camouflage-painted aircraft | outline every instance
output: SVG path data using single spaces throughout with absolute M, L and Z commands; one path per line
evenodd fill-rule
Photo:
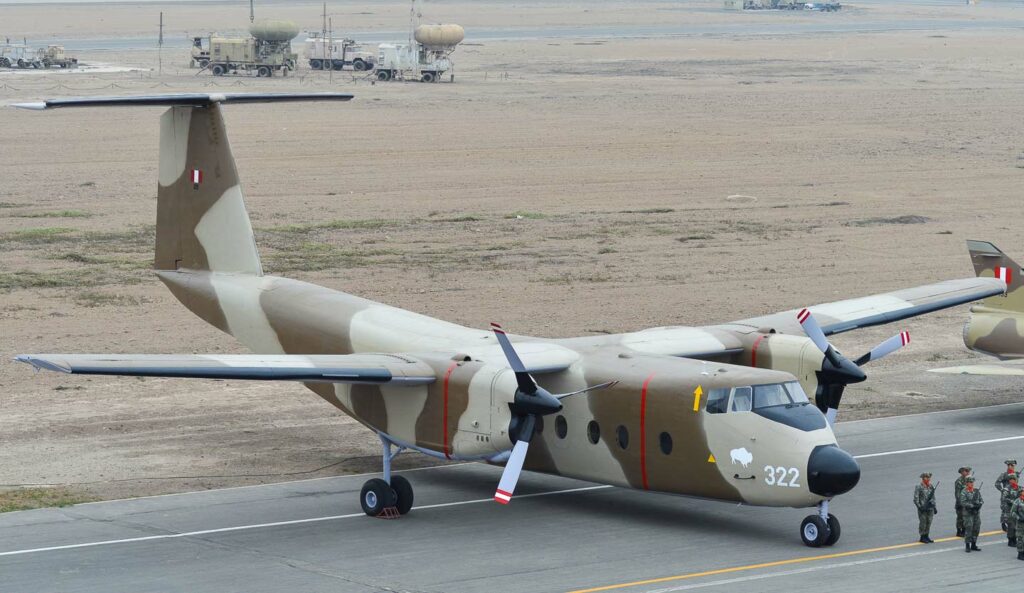
M 963 334 L 965 345 L 971 350 L 996 357 L 1003 361 L 1011 361 L 1004 364 L 981 364 L 932 369 L 933 372 L 979 375 L 1024 375 L 1024 280 L 1021 267 L 992 243 L 984 241 L 968 240 L 967 245 L 976 274 L 980 277 L 996 278 L 1005 282 L 1008 288 L 1005 294 L 986 298 L 979 304 L 971 307 L 969 318 L 964 327 Z
M 494 499 L 510 503 L 522 469 L 637 489 L 764 506 L 818 507 L 801 525 L 801 538 L 810 546 L 833 545 L 840 537 L 839 521 L 828 512 L 829 499 L 853 489 L 861 473 L 854 458 L 838 447 L 831 425 L 846 384 L 866 379 L 858 366 L 895 350 L 910 340 L 904 331 L 852 362 L 829 344 L 825 336 L 907 318 L 1004 292 L 1005 283 L 993 278 L 967 278 L 704 327 L 663 327 L 616 335 L 554 339 L 507 335 L 496 325 L 489 331 L 463 327 L 312 284 L 264 274 L 222 118 L 220 103 L 304 100 L 349 100 L 349 94 L 199 94 L 54 100 L 21 106 L 33 109 L 122 105 L 170 105 L 161 120 L 155 268 L 157 276 L 190 311 L 240 341 L 256 355 L 32 354 L 16 358 L 38 368 L 67 373 L 84 374 L 298 381 L 376 433 L 382 442 L 383 479 L 371 479 L 363 486 L 360 502 L 367 515 L 410 511 L 414 495 L 408 480 L 389 471 L 392 458 L 405 448 L 443 459 L 482 461 L 505 466 Z

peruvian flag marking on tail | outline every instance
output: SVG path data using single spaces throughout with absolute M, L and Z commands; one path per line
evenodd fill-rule
M 910 335 L 908 331 L 902 331 L 901 330 L 900 335 L 902 346 L 904 346 L 910 343 Z
M 203 179 L 203 174 L 201 170 L 197 169 L 193 169 L 192 174 L 192 178 L 193 188 L 197 191 Z
M 809 309 L 805 308 L 798 313 L 797 318 L 799 323 L 803 324 L 810 315 Z
M 1011 269 L 1007 267 L 997 267 L 995 272 L 995 277 L 1001 280 L 1008 285 L 1010 285 L 1012 280 L 1012 276 Z
M 500 489 L 497 489 L 495 495 L 495 501 L 504 504 L 508 504 L 511 500 L 512 494 L 504 491 Z

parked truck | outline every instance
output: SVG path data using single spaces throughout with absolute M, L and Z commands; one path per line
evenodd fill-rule
M 377 78 L 382 81 L 395 80 L 418 80 L 424 82 L 438 82 L 443 74 L 452 70 L 453 63 L 450 57 L 455 48 L 464 38 L 464 30 L 461 26 L 453 24 L 443 25 L 421 25 L 415 28 L 412 44 L 381 44 L 378 49 L 377 64 Z
M 65 53 L 65 48 L 61 45 L 48 45 L 47 47 L 41 48 L 37 51 L 37 55 L 43 67 L 48 68 L 55 67 L 62 68 L 70 68 L 77 67 L 78 63 L 77 58 L 69 56 Z
M 299 34 L 298 26 L 288 21 L 264 21 L 250 26 L 251 37 L 234 38 L 217 36 L 193 38 L 191 66 L 210 70 L 215 77 L 231 73 L 255 74 L 261 77 L 269 77 L 277 73 L 286 75 L 288 71 L 296 69 L 298 57 L 291 49 L 291 40 Z
M 305 40 L 305 56 L 311 69 L 316 70 L 341 70 L 347 66 L 357 71 L 363 71 L 372 70 L 376 61 L 376 56 L 369 52 L 363 51 L 361 46 L 351 39 L 343 38 L 327 38 L 315 34 Z
M 43 64 L 37 53 L 24 44 L 8 44 L 0 45 L 0 66 L 8 68 L 42 68 Z

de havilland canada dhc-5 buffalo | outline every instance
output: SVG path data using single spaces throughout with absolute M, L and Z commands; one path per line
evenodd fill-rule
M 826 340 L 828 335 L 899 320 L 1003 293 L 1007 285 L 998 278 L 966 278 L 703 327 L 662 327 L 615 335 L 548 339 L 506 334 L 497 324 L 487 330 L 464 327 L 308 283 L 264 274 L 222 118 L 221 104 L 290 101 L 348 101 L 351 95 L 337 93 L 235 94 L 228 93 L 58 99 L 16 106 L 36 110 L 71 107 L 168 106 L 160 122 L 155 274 L 186 308 L 252 350 L 249 355 L 27 354 L 16 358 L 39 369 L 75 374 L 283 381 L 298 381 L 380 436 L 384 476 L 366 481 L 359 498 L 369 516 L 410 512 L 414 492 L 408 480 L 389 471 L 392 458 L 404 449 L 443 459 L 478 461 L 504 466 L 494 500 L 510 503 L 522 469 L 623 487 L 753 505 L 818 509 L 801 523 L 801 538 L 809 546 L 833 545 L 840 537 L 840 524 L 829 511 L 829 500 L 852 489 L 861 477 L 857 461 L 838 446 L 832 427 L 845 385 L 866 379 L 860 366 L 906 345 L 910 336 L 902 331 L 854 361 L 844 356 Z

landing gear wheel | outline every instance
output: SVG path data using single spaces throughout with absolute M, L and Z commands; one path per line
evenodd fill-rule
M 825 544 L 830 535 L 827 523 L 818 515 L 809 515 L 802 521 L 800 531 L 801 537 L 805 545 L 811 547 L 820 547 Z
M 409 481 L 401 476 L 393 475 L 391 478 L 391 487 L 397 499 L 395 505 L 400 515 L 405 515 L 410 511 L 413 505 L 414 496 L 412 487 Z
M 385 508 L 395 506 L 395 493 L 385 480 L 375 478 L 367 481 L 362 488 L 360 498 L 360 502 L 362 509 L 368 516 L 375 517 L 379 516 Z
M 828 516 L 827 525 L 829 532 L 829 534 L 824 543 L 825 546 L 831 546 L 839 541 L 841 534 L 841 528 L 838 520 L 834 515 L 830 514 Z

